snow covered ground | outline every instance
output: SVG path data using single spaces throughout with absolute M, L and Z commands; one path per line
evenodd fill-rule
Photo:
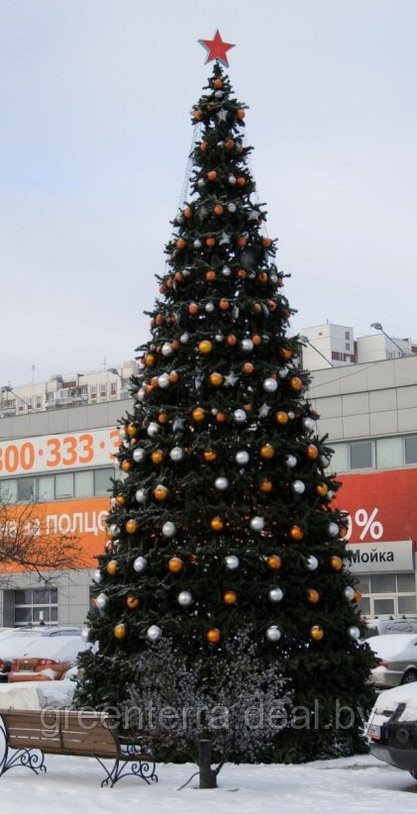
M 388 766 L 368 756 L 330 761 L 321 761 L 301 766 L 276 766 L 226 765 L 219 776 L 220 786 L 217 790 L 200 791 L 191 785 L 181 791 L 177 790 L 196 769 L 191 765 L 158 765 L 159 783 L 148 786 L 136 778 L 123 779 L 114 789 L 101 789 L 102 770 L 93 759 L 68 758 L 47 756 L 48 773 L 37 777 L 27 770 L 15 769 L 0 778 L 0 797 L 2 810 L 10 814 L 44 814 L 45 810 L 73 814 L 75 809 L 83 810 L 83 814 L 115 814 L 136 811 L 146 814 L 219 814 L 237 811 L 241 814 L 300 814 L 308 809 L 314 814 L 353 814 L 392 814 L 393 809 L 404 814 L 417 811 L 417 786 L 408 773 Z

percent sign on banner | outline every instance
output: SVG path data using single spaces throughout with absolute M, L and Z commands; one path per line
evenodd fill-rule
M 376 518 L 378 514 L 378 508 L 374 507 L 370 513 L 366 509 L 362 508 L 357 509 L 353 516 L 353 520 L 351 514 L 347 513 L 348 525 L 348 533 L 345 539 L 350 539 L 354 529 L 354 526 L 361 530 L 359 534 L 359 538 L 362 542 L 368 534 L 374 540 L 379 540 L 383 536 L 384 530 L 383 524 L 378 520 Z

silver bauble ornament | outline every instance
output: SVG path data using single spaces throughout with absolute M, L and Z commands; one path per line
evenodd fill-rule
M 340 531 L 339 527 L 336 523 L 332 522 L 329 522 L 326 528 L 327 534 L 331 537 L 335 537 L 339 535 L 339 531 Z
M 357 641 L 360 638 L 361 634 L 360 629 L 356 626 L 350 626 L 348 630 L 349 634 L 351 638 Z
M 166 374 L 161 374 L 158 378 L 158 385 L 163 389 L 168 388 L 170 384 L 169 376 L 165 373 Z
M 354 599 L 355 595 L 355 591 L 353 587 L 349 586 L 347 586 L 344 590 L 344 594 L 347 599 L 351 601 Z
M 304 428 L 308 431 L 314 431 L 316 427 L 316 423 L 314 419 L 310 417 L 307 417 L 303 419 L 302 423 Z
M 202 247 L 202 243 L 200 239 L 195 239 L 193 243 L 193 247 L 196 249 L 200 249 Z
M 224 335 L 219 333 L 215 335 L 215 341 L 219 343 L 220 343 L 224 341 Z
M 245 411 L 242 409 L 235 409 L 233 413 L 233 417 L 237 424 L 238 423 L 243 423 L 247 420 L 247 416 Z
M 81 636 L 83 640 L 83 641 L 88 642 L 89 640 L 89 632 L 90 632 L 88 627 L 83 627 L 81 631 Z
M 221 273 L 225 277 L 229 277 L 231 274 L 231 270 L 228 266 L 224 266 Z
M 289 369 L 287 366 L 282 366 L 278 371 L 278 377 L 282 379 L 286 377 L 288 373 Z
M 306 566 L 308 570 L 313 571 L 317 569 L 319 564 L 318 560 L 314 555 L 310 555 L 307 559 L 306 562 Z
M 264 380 L 263 385 L 263 389 L 267 392 L 272 393 L 276 391 L 278 387 L 278 383 L 277 380 L 271 377 L 269 377 Z
M 291 485 L 291 487 L 295 494 L 300 495 L 304 493 L 306 488 L 305 484 L 303 481 L 299 480 L 295 480 Z
M 290 420 L 294 420 L 295 418 L 295 413 L 291 410 L 290 409 L 287 413 L 288 417 Z
M 100 610 L 104 610 L 107 604 L 108 599 L 105 593 L 101 593 L 96 597 L 95 602 L 96 607 Z
M 252 340 L 249 338 L 244 338 L 241 342 L 241 348 L 243 351 L 248 352 L 252 351 L 254 347 Z
M 148 629 L 146 634 L 149 641 L 154 642 L 158 641 L 161 638 L 162 634 L 162 630 L 159 626 L 155 625 L 151 625 Z
M 229 485 L 229 480 L 225 477 L 221 477 L 221 476 L 217 478 L 216 479 L 214 484 L 216 489 L 220 491 L 223 491 L 227 489 Z
M 185 333 L 181 334 L 180 339 L 181 344 L 186 344 L 189 342 L 190 336 L 188 332 L 183 332 Z
M 214 93 L 215 98 L 220 99 L 223 97 L 223 91 L 221 90 L 216 90 Z
M 135 498 L 138 503 L 144 503 L 146 500 L 146 492 L 145 490 L 140 488 L 135 493 Z
M 143 401 L 145 399 L 146 395 L 145 389 L 141 387 L 138 391 L 137 393 L 137 397 L 139 401 Z
M 275 274 L 271 274 L 270 277 L 270 282 L 274 284 L 276 284 L 278 281 L 278 276 Z
M 147 428 L 147 433 L 149 437 L 155 437 L 159 434 L 160 430 L 160 426 L 155 422 L 150 422 L 150 423 Z
M 144 449 L 140 448 L 135 448 L 132 455 L 134 462 L 138 463 L 142 462 L 146 457 L 146 453 Z
M 248 452 L 244 450 L 242 450 L 237 452 L 235 458 L 236 462 L 240 465 L 245 465 L 249 462 L 250 458 L 250 456 Z
M 292 468 L 296 467 L 297 463 L 297 459 L 294 455 L 288 454 L 285 459 L 285 461 L 286 465 L 290 468 Z
M 277 587 L 270 590 L 268 595 L 271 602 L 280 602 L 283 598 L 284 594 L 281 588 Z
M 169 455 L 172 461 L 175 462 L 179 462 L 183 460 L 184 458 L 184 451 L 181 447 L 177 446 L 176 446 L 170 451 Z
M 115 524 L 111 524 L 108 528 L 114 538 L 115 537 L 120 533 L 120 527 Z
M 227 180 L 230 185 L 235 185 L 237 180 L 235 176 L 231 174 L 230 173 Z
M 147 562 L 146 558 L 142 556 L 139 556 L 134 560 L 133 565 L 133 569 L 134 569 L 136 573 L 140 573 L 144 572 L 147 566 Z
M 215 307 L 213 302 L 208 302 L 205 306 L 205 310 L 207 313 L 211 313 L 214 312 Z
M 171 521 L 168 521 L 163 524 L 162 529 L 162 533 L 165 537 L 170 538 L 174 537 L 176 533 L 177 529 L 175 524 Z
M 184 591 L 180 592 L 177 598 L 178 604 L 182 607 L 188 607 L 192 604 L 193 600 L 192 594 L 188 591 Z
M 326 456 L 322 455 L 321 457 L 320 455 L 320 460 L 323 467 L 326 468 L 330 465 L 330 459 Z
M 267 628 L 266 635 L 267 639 L 272 642 L 276 642 L 280 640 L 282 634 L 281 633 L 280 629 L 276 625 L 272 625 Z
M 162 354 L 164 357 L 168 357 L 172 355 L 173 354 L 173 350 L 171 345 L 169 342 L 165 342 L 162 346 L 161 350 Z
M 101 581 L 101 573 L 99 569 L 95 570 L 93 578 L 96 583 L 100 583 Z
M 263 530 L 265 525 L 265 521 L 263 517 L 259 516 L 256 516 L 250 519 L 250 528 L 255 531 L 259 531 L 258 532 Z
M 203 178 L 199 178 L 197 182 L 197 187 L 201 189 L 202 188 L 205 186 L 205 180 Z
M 227 209 L 229 213 L 235 213 L 237 209 L 236 205 L 232 202 L 227 205 Z
M 237 570 L 240 564 L 239 558 L 235 555 L 228 555 L 225 559 L 225 565 L 228 570 Z

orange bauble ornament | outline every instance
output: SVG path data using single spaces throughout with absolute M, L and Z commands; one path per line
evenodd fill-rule
M 205 411 L 204 409 L 200 407 L 195 407 L 192 412 L 192 416 L 194 421 L 199 422 L 203 421 L 205 417 Z
M 294 525 L 289 529 L 289 534 L 291 538 L 297 541 L 303 539 L 304 535 L 304 533 L 302 529 L 298 525 Z
M 313 640 L 318 642 L 322 640 L 324 635 L 323 627 L 322 629 L 319 625 L 314 625 L 310 630 L 310 635 Z
M 345 526 L 341 526 L 343 527 L 340 527 L 339 534 L 338 533 L 339 538 L 343 538 L 347 536 L 348 530 Z
M 204 460 L 207 462 L 213 462 L 217 459 L 218 455 L 218 453 L 214 450 L 210 449 L 208 450 L 204 450 L 203 455 Z
M 198 346 L 198 350 L 203 354 L 208 354 L 212 352 L 213 348 L 213 344 L 211 341 L 207 340 L 201 340 Z
M 184 278 L 183 279 L 183 274 L 179 271 L 175 273 L 174 278 L 176 282 L 182 282 Z
M 243 120 L 245 117 L 245 110 L 241 109 L 238 109 L 236 113 L 236 118 L 239 120 Z
M 162 450 L 154 450 L 151 454 L 151 459 L 154 464 L 158 465 L 162 463 L 164 459 L 164 454 Z
M 156 357 L 155 355 L 151 353 L 147 353 L 144 358 L 144 362 L 147 367 L 152 367 L 155 365 L 156 361 Z
M 223 423 L 225 422 L 227 418 L 227 414 L 223 412 L 219 411 L 216 414 L 216 421 L 219 423 Z
M 245 269 L 238 269 L 236 273 L 236 277 L 239 279 L 246 279 L 247 273 Z
M 224 526 L 224 523 L 221 517 L 217 516 L 210 521 L 210 525 L 212 530 L 217 532 L 223 530 Z
M 203 118 L 203 114 L 201 110 L 197 109 L 194 109 L 192 114 L 194 118 L 195 119 L 199 121 Z
M 272 445 L 268 444 L 264 444 L 260 449 L 260 456 L 264 459 L 272 459 L 275 455 L 275 451 Z
M 358 604 L 361 602 L 362 598 L 362 594 L 359 590 L 355 590 L 354 601 Z
M 237 601 L 237 594 L 235 591 L 229 590 L 224 592 L 223 597 L 223 601 L 228 605 L 232 605 L 236 603 Z
M 207 142 L 202 141 L 199 146 L 199 148 L 201 152 L 205 152 L 208 150 L 208 146 L 209 146 Z
M 236 345 L 237 341 L 237 339 L 235 335 L 231 334 L 229 334 L 226 339 L 226 341 L 227 345 L 231 347 Z
M 275 418 L 278 424 L 284 425 L 288 423 L 289 419 L 289 418 L 288 414 L 284 411 L 279 411 L 275 414 Z
M 262 240 L 262 246 L 265 248 L 269 248 L 272 244 L 272 239 L 268 237 L 263 237 Z
M 215 78 L 213 81 L 213 87 L 218 90 L 223 88 L 223 81 L 219 78 Z
M 126 522 L 125 528 L 127 533 L 129 534 L 133 534 L 138 530 L 139 526 L 138 522 L 134 519 L 131 519 Z
M 216 644 L 220 642 L 221 636 L 219 629 L 215 628 L 211 629 L 209 629 L 206 634 L 206 638 L 209 643 L 212 644 Z
M 168 378 L 171 384 L 172 383 L 177 383 L 179 380 L 179 376 L 177 372 L 176 371 L 172 371 L 168 374 Z
M 259 282 L 263 284 L 268 282 L 268 276 L 266 272 L 262 272 L 258 274 L 257 278 Z
M 242 187 L 246 185 L 246 181 L 245 177 L 241 176 L 239 176 L 238 178 L 237 176 L 236 182 L 238 186 Z
M 175 351 L 176 351 L 180 350 L 181 346 L 181 342 L 178 340 L 176 339 L 171 342 L 171 348 Z
M 291 349 L 287 348 L 281 348 L 280 353 L 281 358 L 282 358 L 286 361 L 290 360 L 291 359 L 293 355 L 293 351 Z
M 312 604 L 316 604 L 318 603 L 320 599 L 320 595 L 318 591 L 314 589 L 309 589 L 307 592 L 307 600 Z
M 158 422 L 163 425 L 167 423 L 169 419 L 169 417 L 167 413 L 160 413 L 158 416 Z
M 183 238 L 179 238 L 176 242 L 176 247 L 180 250 L 186 249 L 187 243 Z
M 216 245 L 216 238 L 212 236 L 208 237 L 207 237 L 205 242 L 206 242 L 207 247 L 212 248 Z
M 265 479 L 260 482 L 259 487 L 260 491 L 266 494 L 268 494 L 272 492 L 274 487 L 273 482 L 268 479 Z
M 206 281 L 212 282 L 212 281 L 216 280 L 216 272 L 213 270 L 208 270 L 205 275 Z
M 223 298 L 222 298 L 219 303 L 219 305 L 220 309 L 224 311 L 229 309 L 230 305 L 229 301 L 227 299 Z
M 168 488 L 160 484 L 155 488 L 155 489 L 153 493 L 156 500 L 161 501 L 165 501 L 169 496 L 169 492 Z
M 343 562 L 341 558 L 337 555 L 333 555 L 330 560 L 330 565 L 333 570 L 337 572 L 342 570 L 343 566 Z
M 254 346 L 258 346 L 261 344 L 262 340 L 261 336 L 256 334 L 252 336 L 252 342 Z
M 183 211 L 183 214 L 185 218 L 189 219 L 193 217 L 193 212 L 191 208 L 190 207 L 186 207 Z
M 320 483 L 316 485 L 315 490 L 318 495 L 323 496 L 327 495 L 328 491 L 328 486 L 324 483 Z
M 119 569 L 119 564 L 117 560 L 110 560 L 107 564 L 106 566 L 106 570 L 109 575 L 115 575 Z
M 294 391 L 299 391 L 303 388 L 303 383 L 300 377 L 296 376 L 294 376 L 289 380 L 290 386 Z
M 129 472 L 132 467 L 132 463 L 130 460 L 124 459 L 121 464 L 121 469 L 125 472 Z
M 217 172 L 214 170 L 212 170 L 207 173 L 207 179 L 212 182 L 216 181 L 217 179 Z
M 127 432 L 130 437 L 134 437 L 138 434 L 138 430 L 137 426 L 131 423 L 127 427 Z
M 224 211 L 224 207 L 220 204 L 216 204 L 214 207 L 214 213 L 219 216 L 223 215 Z
M 244 236 L 239 236 L 237 239 L 237 245 L 242 248 L 246 246 L 247 244 L 247 238 Z
M 309 444 L 311 445 L 308 445 L 305 451 L 308 458 L 312 459 L 313 460 L 317 458 L 319 454 L 319 450 L 318 449 L 314 444 Z
M 188 313 L 192 315 L 197 315 L 199 310 L 197 304 L 192 302 L 188 307 Z
M 116 504 L 120 507 L 124 507 L 126 503 L 126 497 L 125 499 L 124 495 L 117 495 L 117 496 L 115 499 Z
M 224 141 L 224 145 L 225 149 L 230 150 L 232 150 L 234 146 L 234 140 L 230 138 L 228 138 Z
M 114 627 L 113 631 L 115 638 L 120 640 L 121 639 L 125 638 L 127 634 L 127 628 L 125 624 L 121 623 Z
M 277 555 L 271 555 L 267 557 L 266 563 L 267 567 L 271 570 L 278 570 L 281 568 L 282 562 L 281 558 Z
M 249 375 L 253 373 L 255 369 L 254 365 L 250 362 L 245 362 L 242 366 L 242 368 L 243 372 L 247 375 Z
M 132 610 L 136 610 L 139 606 L 140 602 L 139 598 L 133 595 L 128 595 L 126 598 L 126 604 L 128 608 Z
M 210 384 L 217 387 L 222 385 L 224 381 L 224 377 L 220 373 L 216 372 L 213 372 L 209 377 Z
M 183 569 L 184 565 L 183 561 L 178 557 L 174 556 L 168 561 L 168 568 L 171 573 L 178 573 Z

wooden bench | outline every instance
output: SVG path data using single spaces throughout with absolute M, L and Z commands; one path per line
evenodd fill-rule
M 130 742 L 125 742 L 119 737 L 117 719 L 104 713 L 45 708 L 40 710 L 0 710 L 0 734 L 4 740 L 4 753 L 0 760 L 0 775 L 19 765 L 28 768 L 36 774 L 46 771 L 44 754 L 48 754 L 95 757 L 107 775 L 100 785 L 113 787 L 118 780 L 127 775 L 137 776 L 147 783 L 158 780 L 153 759 L 148 755 L 144 754 L 140 746 Z M 103 763 L 105 759 L 114 761 L 110 769 Z

